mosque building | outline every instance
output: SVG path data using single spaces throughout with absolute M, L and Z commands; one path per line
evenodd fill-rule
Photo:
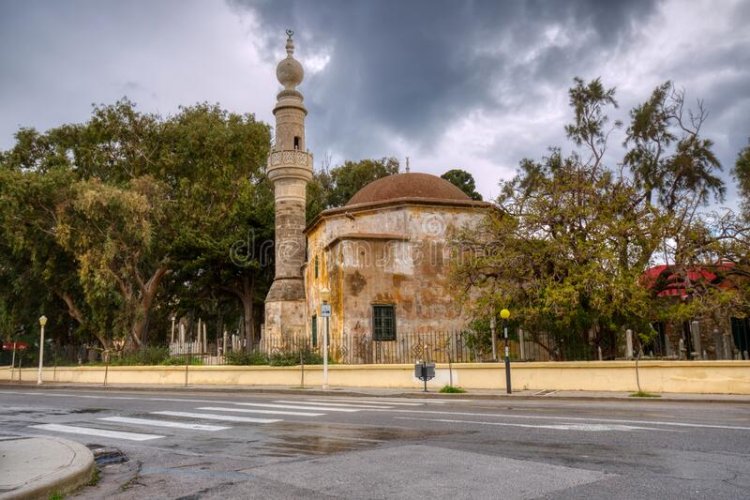
M 344 206 L 326 210 L 305 226 L 305 189 L 313 174 L 313 156 L 305 147 L 305 118 L 307 114 L 302 95 L 296 87 L 303 81 L 303 67 L 294 57 L 292 34 L 288 31 L 287 56 L 277 65 L 277 77 L 283 88 L 278 95 L 274 113 L 276 121 L 275 140 L 269 156 L 267 174 L 275 187 L 275 278 L 266 298 L 264 336 L 272 342 L 304 337 L 314 347 L 320 344 L 323 332 L 328 329 L 330 342 L 343 346 L 341 358 L 363 357 L 353 347 L 365 341 L 398 342 L 400 334 L 457 330 L 466 326 L 468 319 L 451 292 L 448 281 L 451 233 L 464 226 L 477 223 L 486 213 L 491 204 L 473 200 L 451 183 L 439 177 L 424 173 L 402 173 L 379 179 L 365 186 Z M 323 322 L 322 307 L 329 304 L 330 316 Z

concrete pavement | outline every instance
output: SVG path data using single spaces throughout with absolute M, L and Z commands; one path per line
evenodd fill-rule
M 46 499 L 55 494 L 62 495 L 88 483 L 91 479 L 94 472 L 94 458 L 92 452 L 82 444 L 55 437 L 31 437 L 5 436 L 0 439 L 0 499 Z
M 0 499 L 47 498 L 52 494 L 69 492 L 89 482 L 94 472 L 94 458 L 91 451 L 79 443 L 54 437 L 0 436 Z M 503 391 L 475 390 L 461 394 L 445 394 L 432 390 L 427 393 L 417 390 L 360 388 L 331 388 L 323 391 L 320 387 L 262 387 L 212 386 L 167 387 L 163 386 L 110 386 L 108 390 L 148 391 L 211 392 L 273 393 L 288 394 L 376 397 L 433 397 L 463 399 L 546 399 L 601 400 L 633 400 L 627 392 L 541 391 L 520 390 L 508 395 Z M 750 395 L 681 394 L 662 394 L 653 401 L 687 401 L 750 403 Z M 32 390 L 101 389 L 101 385 L 73 384 L 54 384 L 48 383 L 41 387 L 29 384 L 7 383 L 0 385 L 2 389 L 18 390 L 22 388 Z

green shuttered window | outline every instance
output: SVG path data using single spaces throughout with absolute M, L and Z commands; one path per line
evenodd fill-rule
M 396 332 L 395 309 L 393 305 L 373 305 L 373 340 L 378 341 L 392 341 L 396 340 Z

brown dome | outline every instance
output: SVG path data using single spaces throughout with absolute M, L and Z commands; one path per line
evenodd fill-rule
M 422 173 L 404 173 L 387 176 L 372 182 L 361 189 L 350 199 L 346 206 L 367 203 L 381 202 L 401 198 L 413 198 L 441 200 L 472 201 L 469 197 L 457 187 L 448 181 L 434 175 Z

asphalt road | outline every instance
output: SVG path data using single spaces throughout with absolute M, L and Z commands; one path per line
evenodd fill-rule
M 99 457 L 101 481 L 79 492 L 74 498 L 275 498 L 504 498 L 605 498 L 609 499 L 668 498 L 750 498 L 750 405 L 745 403 L 567 400 L 481 400 L 429 399 L 200 392 L 63 390 L 0 387 L 0 428 L 4 434 L 55 435 L 88 444 Z

